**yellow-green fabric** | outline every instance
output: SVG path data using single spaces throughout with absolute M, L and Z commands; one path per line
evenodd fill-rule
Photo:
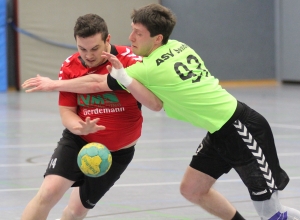
M 144 57 L 142 62 L 135 64 L 125 69 L 128 75 L 134 78 L 143 84 L 163 101 L 163 107 L 167 115 L 172 118 L 187 122 L 207 130 L 212 133 L 220 129 L 229 119 L 233 114 L 237 105 L 237 100 L 219 85 L 219 80 L 212 76 L 205 66 L 203 61 L 195 51 L 187 45 L 181 42 L 174 40 L 169 40 L 167 44 L 160 47 L 151 53 L 148 57 Z

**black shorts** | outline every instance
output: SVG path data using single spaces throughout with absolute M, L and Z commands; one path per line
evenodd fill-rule
M 69 131 L 66 128 L 63 132 L 62 137 L 58 143 L 57 147 L 54 151 L 46 171 L 45 176 L 51 174 L 58 175 L 75 182 L 72 187 L 80 186 L 80 196 L 83 206 L 91 210 L 95 205 L 102 197 L 114 184 L 118 180 L 129 164 L 133 158 L 135 149 L 134 146 L 128 148 L 113 152 L 111 152 L 112 156 L 112 164 L 108 172 L 104 175 L 100 177 L 95 178 L 84 175 L 79 168 L 77 164 L 77 156 L 80 150 L 87 142 L 78 136 L 73 134 Z
M 199 146 L 190 164 L 191 167 L 207 174 L 216 179 L 225 173 L 227 173 L 233 168 L 235 169 L 248 189 L 252 200 L 257 201 L 269 200 L 274 190 L 283 190 L 290 180 L 285 171 L 280 167 L 273 136 L 270 126 L 264 117 L 243 103 L 238 102 L 238 106 L 234 114 L 228 122 L 218 131 L 212 134 L 208 133 Z

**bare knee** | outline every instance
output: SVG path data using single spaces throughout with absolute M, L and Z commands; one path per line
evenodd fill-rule
M 200 185 L 195 186 L 195 185 L 187 183 L 189 182 L 187 182 L 182 181 L 180 187 L 180 192 L 183 197 L 192 202 L 195 202 L 196 199 L 197 201 L 203 197 L 208 193 L 209 189 L 207 189 L 204 187 Z
M 188 167 L 180 185 L 180 194 L 188 200 L 194 203 L 198 203 L 201 199 L 209 193 L 210 189 L 216 180 L 206 174 L 194 169 L 190 167 Z
M 40 203 L 41 204 L 54 205 L 59 201 L 66 191 L 68 189 L 69 189 L 73 182 L 62 177 L 55 175 L 47 175 L 44 180 L 36 196 L 36 198 Z
M 40 204 L 51 204 L 53 205 L 58 202 L 61 196 L 58 192 L 58 190 L 54 187 L 48 186 L 50 187 L 44 187 L 40 189 L 36 196 L 36 197 Z
M 188 200 L 190 200 L 189 197 L 190 199 L 191 192 L 187 185 L 182 183 L 180 185 L 180 194 L 185 198 Z

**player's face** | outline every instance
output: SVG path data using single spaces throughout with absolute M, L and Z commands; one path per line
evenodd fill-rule
M 76 40 L 78 51 L 79 52 L 81 57 L 89 68 L 99 66 L 107 60 L 100 55 L 102 55 L 102 51 L 104 51 L 108 52 L 110 47 L 110 34 L 107 38 L 105 42 L 102 39 L 101 33 L 98 33 L 94 35 L 89 37 L 84 38 L 77 36 L 76 35 Z
M 145 57 L 149 56 L 157 47 L 161 46 L 161 40 L 160 42 L 161 35 L 156 35 L 158 36 L 151 37 L 149 32 L 146 27 L 139 23 L 133 23 L 131 24 L 132 28 L 132 32 L 129 36 L 129 40 L 131 41 L 131 47 L 134 54 Z

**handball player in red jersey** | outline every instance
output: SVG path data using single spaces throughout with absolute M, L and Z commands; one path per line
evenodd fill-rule
M 41 220 L 46 219 L 50 211 L 70 187 L 74 187 L 71 194 L 69 202 L 62 214 L 61 220 L 78 219 L 83 219 L 88 213 L 121 176 L 134 156 L 135 145 L 141 134 L 142 124 L 141 104 L 113 78 L 108 74 L 107 65 L 111 65 L 105 58 L 101 57 L 103 51 L 113 54 L 121 61 L 125 68 L 141 60 L 141 57 L 134 55 L 129 47 L 110 44 L 110 37 L 106 23 L 100 16 L 93 14 L 87 14 L 78 18 L 74 28 L 74 36 L 77 44 L 78 52 L 73 54 L 64 61 L 61 68 L 57 85 L 49 84 L 46 90 L 56 90 L 60 82 L 90 74 L 99 74 L 103 80 L 95 89 L 95 93 L 83 94 L 68 92 L 59 92 L 59 109 L 62 122 L 65 127 L 48 165 L 44 176 L 44 180 L 37 194 L 27 205 L 22 215 L 22 220 Z M 80 170 L 77 164 L 77 155 L 81 148 L 89 142 L 98 142 L 104 144 L 112 153 L 112 166 L 106 174 L 97 178 L 85 176 Z M 153 110 L 161 110 L 162 102 L 149 91 L 148 96 L 153 98 L 145 105 Z M 34 78 L 24 82 L 33 85 Z

